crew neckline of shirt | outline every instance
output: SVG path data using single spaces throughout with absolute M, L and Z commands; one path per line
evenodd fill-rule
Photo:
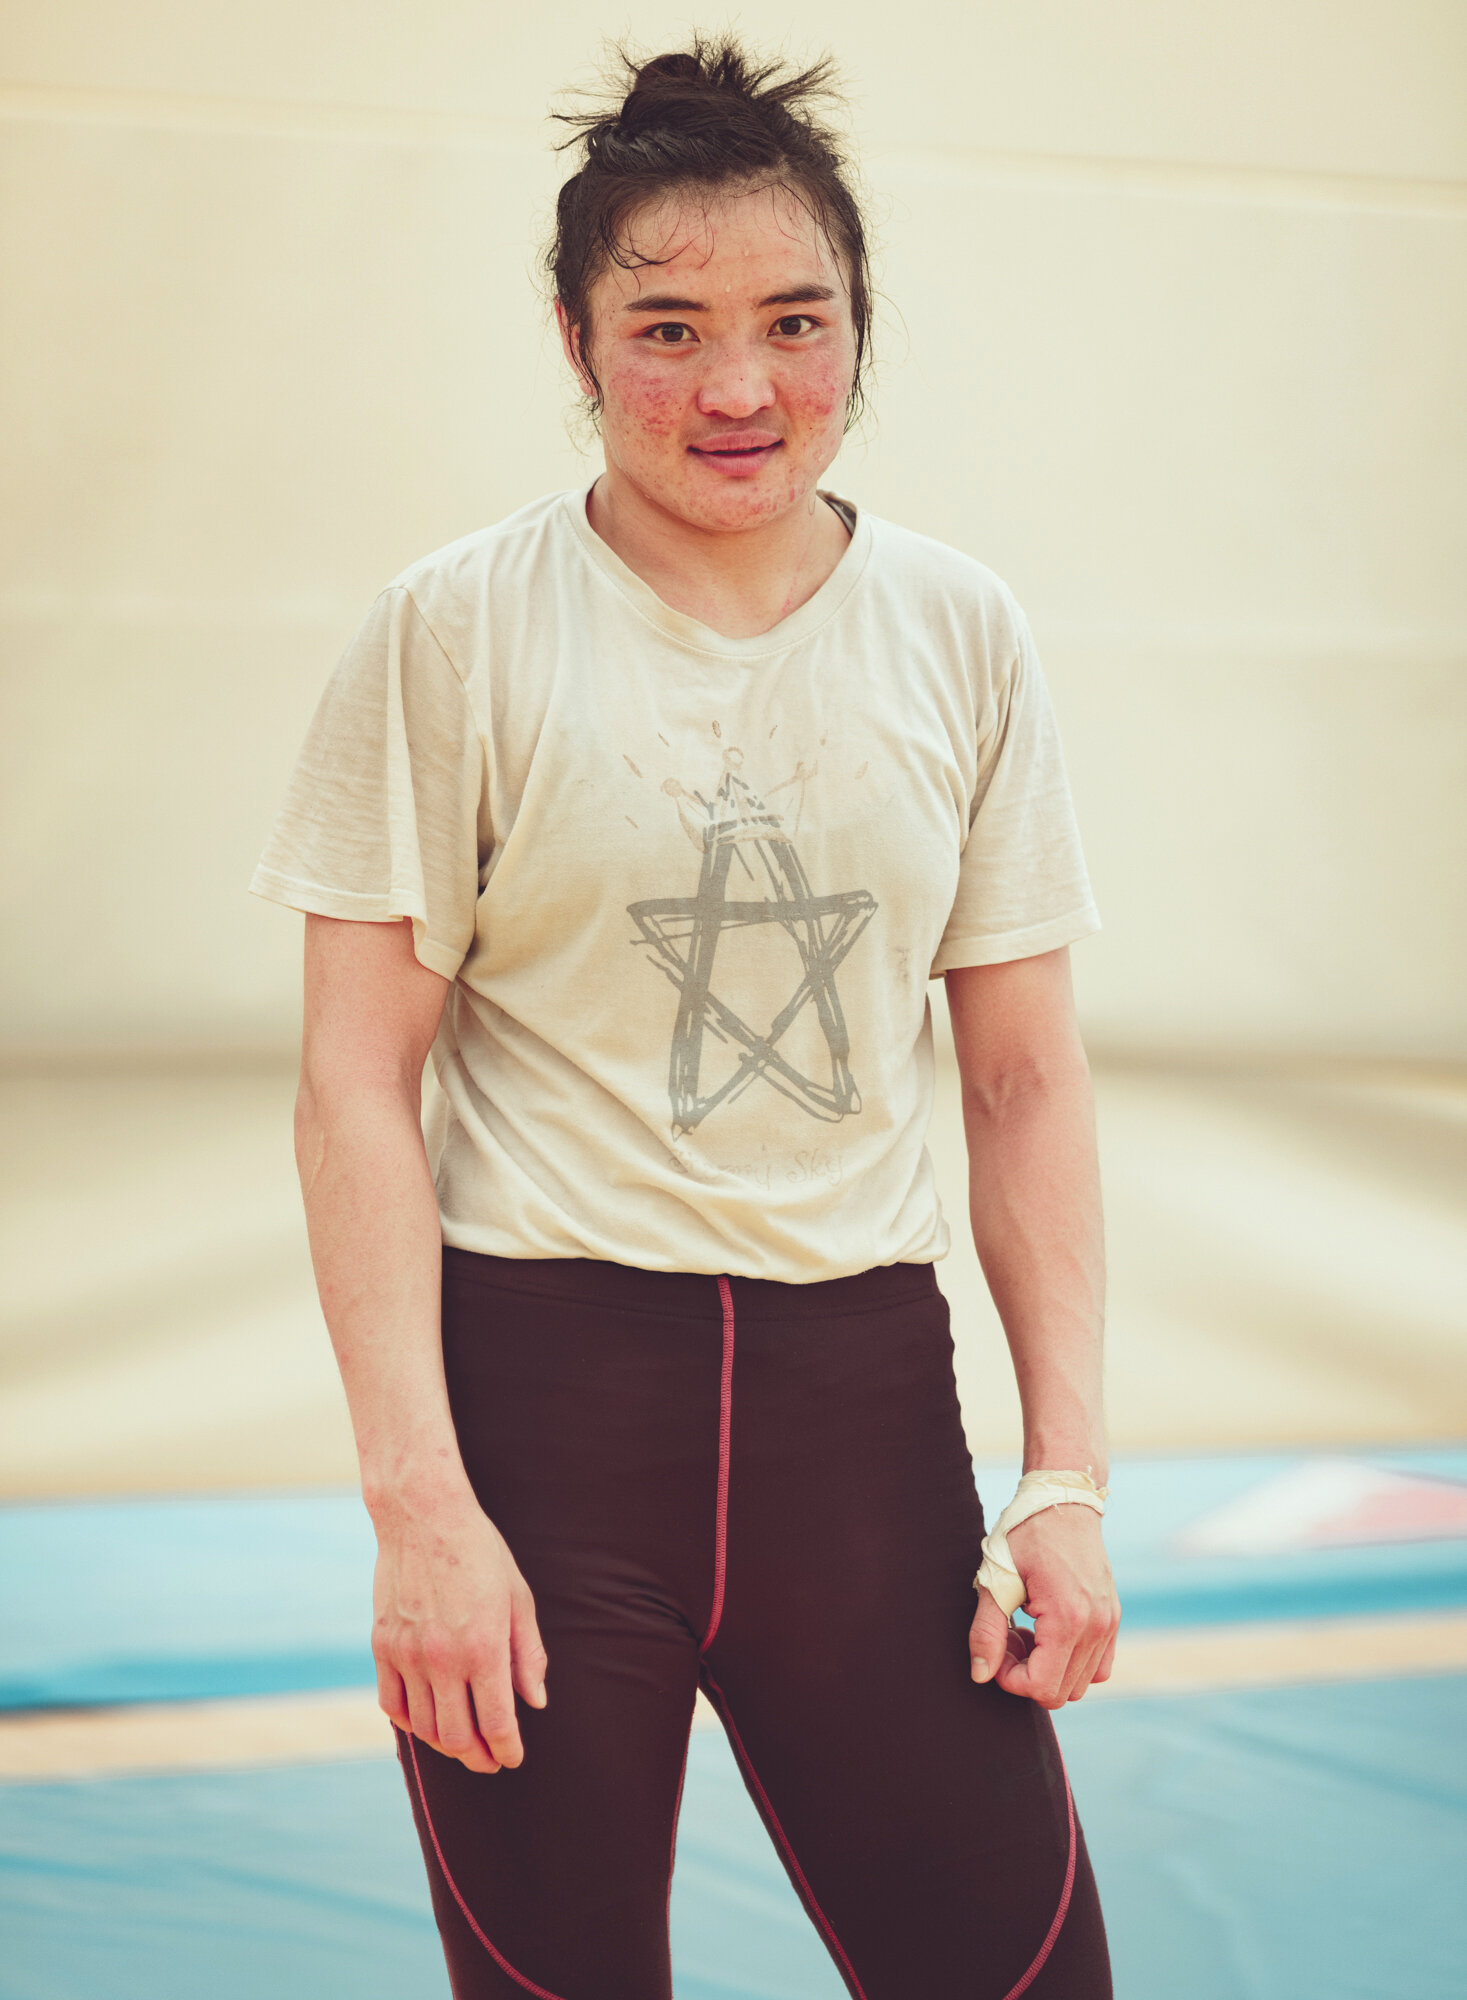
M 727 637 L 692 616 L 674 610 L 603 541 L 590 524 L 586 505 L 595 480 L 585 488 L 573 489 L 562 496 L 563 507 L 575 537 L 593 564 L 639 615 L 668 638 L 693 651 L 726 659 L 754 660 L 785 651 L 815 633 L 837 613 L 861 577 L 870 552 L 872 537 L 869 515 L 843 496 L 830 494 L 856 517 L 848 544 L 828 577 L 806 602 L 764 633 L 743 639 Z

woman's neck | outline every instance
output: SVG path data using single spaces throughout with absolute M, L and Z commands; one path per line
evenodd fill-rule
M 820 589 L 842 557 L 850 539 L 841 517 L 815 491 L 772 521 L 745 530 L 706 530 L 668 513 L 611 470 L 597 481 L 588 497 L 587 514 L 592 529 L 670 608 L 695 618 L 726 639 L 760 637 L 795 612 Z

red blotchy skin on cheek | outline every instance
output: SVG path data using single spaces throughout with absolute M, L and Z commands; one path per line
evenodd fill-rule
M 655 368 L 644 371 L 629 367 L 620 376 L 618 382 L 619 402 L 617 432 L 629 427 L 657 437 L 672 438 L 684 425 L 686 397 L 681 384 L 670 382 Z

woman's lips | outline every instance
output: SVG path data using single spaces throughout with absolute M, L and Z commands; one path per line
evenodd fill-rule
M 781 437 L 766 433 L 735 433 L 688 447 L 689 453 L 728 476 L 748 476 L 763 466 L 783 444 Z

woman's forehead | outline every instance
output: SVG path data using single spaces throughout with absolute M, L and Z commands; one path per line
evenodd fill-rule
M 636 212 L 622 228 L 623 256 L 604 275 L 624 302 L 655 289 L 659 295 L 669 290 L 669 280 L 701 278 L 705 286 L 716 281 L 718 290 L 767 290 L 766 281 L 777 276 L 792 285 L 820 283 L 846 289 L 841 265 L 820 222 L 798 195 L 780 185 L 722 190 L 691 189 L 671 191 Z

